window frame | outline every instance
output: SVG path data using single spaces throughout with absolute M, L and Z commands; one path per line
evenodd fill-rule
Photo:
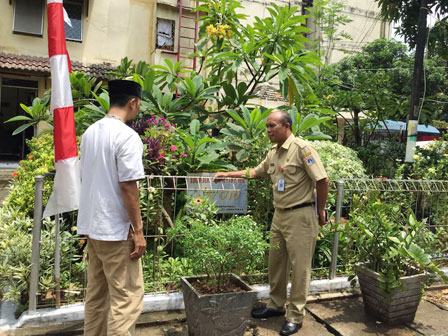
M 175 41 L 176 43 L 175 34 L 176 34 L 175 30 L 176 24 L 176 20 L 161 17 L 157 17 L 156 20 L 156 32 L 155 45 L 156 49 L 159 49 L 163 51 L 173 52 L 175 47 Z M 159 24 L 159 20 L 170 21 L 171 21 L 172 31 L 172 38 L 173 42 L 172 46 L 166 47 L 168 46 L 159 46 L 158 41 L 158 35 L 159 31 L 158 28 Z
M 44 0 L 40 0 L 42 4 L 42 11 L 40 29 L 40 33 L 16 30 L 15 23 L 16 25 L 16 18 L 17 0 L 15 0 L 14 3 L 13 13 L 12 32 L 15 34 L 27 35 L 30 36 L 43 37 L 43 33 L 45 14 L 45 10 L 46 6 Z
M 66 42 L 67 41 L 82 43 L 83 41 L 83 33 L 84 15 L 83 11 L 85 5 L 84 0 L 79 1 L 69 0 L 64 0 L 64 4 L 77 5 L 81 7 L 80 14 L 81 12 L 81 17 L 80 22 L 81 20 L 80 35 L 80 39 L 72 38 L 67 38 L 67 34 L 65 34 L 66 38 Z M 66 23 L 64 21 L 64 29 Z M 67 14 L 68 16 L 68 12 L 66 9 Z

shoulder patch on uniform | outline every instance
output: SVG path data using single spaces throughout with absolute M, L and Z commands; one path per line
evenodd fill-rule
M 314 164 L 315 162 L 315 161 L 311 154 L 307 155 L 304 158 L 304 160 L 308 166 L 310 166 Z

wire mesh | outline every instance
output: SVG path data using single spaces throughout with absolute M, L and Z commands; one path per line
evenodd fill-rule
M 184 214 L 184 206 L 189 197 L 208 197 L 212 195 L 227 198 L 241 191 L 239 181 L 228 180 L 220 183 L 213 183 L 212 177 L 202 176 L 200 182 L 192 186 L 190 181 L 199 176 L 158 176 L 150 175 L 140 182 L 142 216 L 144 227 L 144 234 L 147 240 L 147 254 L 142 257 L 146 293 L 178 291 L 179 276 L 191 274 L 191 267 L 188 260 L 181 257 L 172 241 L 166 235 L 166 229 L 173 226 L 177 219 Z M 367 197 L 374 193 L 385 200 L 394 200 L 398 202 L 406 202 L 413 210 L 419 220 L 424 220 L 431 229 L 439 232 L 441 250 L 443 244 L 448 247 L 448 181 L 430 181 L 391 180 L 381 179 L 342 179 L 343 186 L 341 216 L 339 223 L 335 223 L 335 208 L 337 196 L 337 181 L 331 181 L 329 186 L 328 213 L 331 224 L 321 228 L 319 235 L 313 260 L 313 279 L 329 278 L 334 235 L 336 231 L 339 247 L 335 268 L 337 274 L 346 274 L 353 263 L 356 250 L 348 244 L 346 238 L 342 232 L 343 226 L 349 221 L 354 197 Z M 70 258 L 69 268 L 61 270 L 61 301 L 62 305 L 81 301 L 85 296 L 86 274 L 86 242 L 84 237 L 73 238 L 69 235 L 61 235 L 61 244 L 65 246 L 76 245 L 62 253 L 62 258 Z M 272 188 L 269 180 L 247 180 L 247 212 L 268 232 L 274 209 L 272 203 Z M 251 274 L 243 274 L 249 282 L 267 283 L 267 256 L 263 266 Z M 41 291 L 41 297 L 48 300 L 39 300 L 38 307 L 55 306 L 54 292 Z M 228 218 L 239 214 L 221 213 L 219 218 Z M 446 257 L 445 253 L 433 254 L 436 258 Z M 65 224 L 62 230 L 71 230 Z M 65 221 L 71 221 L 65 216 Z

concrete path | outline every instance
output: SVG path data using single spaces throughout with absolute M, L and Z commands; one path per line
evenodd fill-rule
M 311 296 L 307 307 L 308 313 L 305 318 L 303 327 L 296 335 L 313 336 L 325 336 L 334 335 L 355 336 L 374 335 L 397 336 L 425 335 L 432 336 L 448 336 L 448 307 L 434 304 L 424 300 L 420 304 L 414 323 L 394 327 L 390 327 L 365 314 L 361 298 L 358 292 L 353 293 L 341 292 L 315 295 Z M 136 336 L 188 336 L 184 310 L 161 312 L 142 314 L 139 320 Z M 63 325 L 11 330 L 3 334 L 0 330 L 0 336 L 19 335 L 82 335 L 82 322 L 74 322 L 69 324 Z M 252 319 L 250 329 L 245 332 L 244 336 L 276 336 L 284 321 L 284 316 L 262 320 Z

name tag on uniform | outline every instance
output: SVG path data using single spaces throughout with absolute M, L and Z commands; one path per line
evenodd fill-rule
M 283 192 L 285 189 L 285 180 L 283 178 L 279 178 L 278 181 L 277 185 L 277 189 L 279 192 Z

